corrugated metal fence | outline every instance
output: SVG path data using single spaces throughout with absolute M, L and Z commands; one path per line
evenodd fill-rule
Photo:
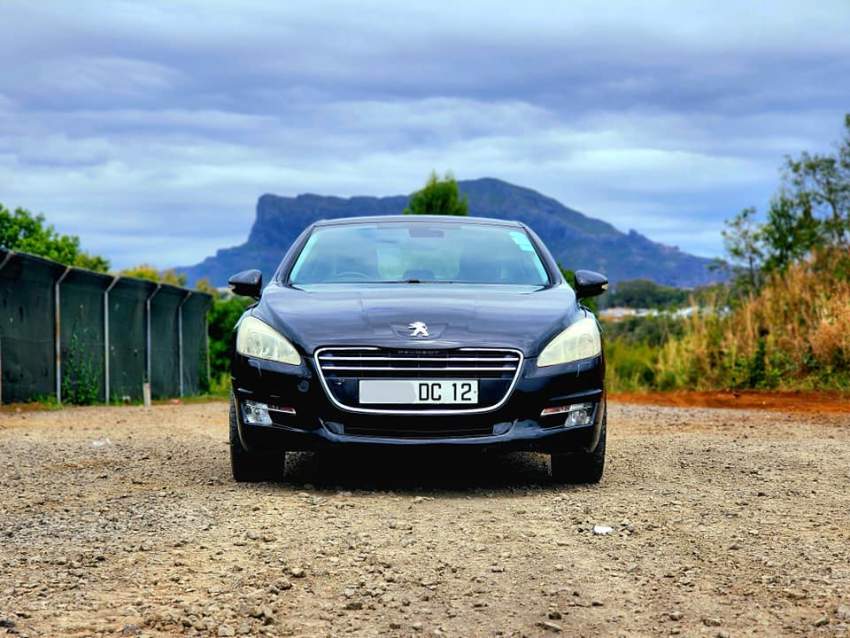
M 54 397 L 58 400 L 101 401 L 142 400 L 144 383 L 150 383 L 153 399 L 195 394 L 208 388 L 209 374 L 207 332 L 207 313 L 213 299 L 207 294 L 143 280 L 112 276 L 69 267 L 46 259 L 0 249 L 0 403 L 29 401 Z

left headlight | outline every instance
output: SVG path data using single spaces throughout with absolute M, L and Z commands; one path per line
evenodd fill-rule
M 236 341 L 236 349 L 238 353 L 247 356 L 294 365 L 300 365 L 301 361 L 300 355 L 289 341 L 268 325 L 255 317 L 249 316 L 242 320 L 238 329 Z
M 584 317 L 571 325 L 549 342 L 538 357 L 537 366 L 542 367 L 567 363 L 574 361 L 597 356 L 601 353 L 601 340 L 599 330 L 595 319 L 588 317 Z

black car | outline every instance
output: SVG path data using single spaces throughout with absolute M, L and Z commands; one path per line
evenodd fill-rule
M 484 218 L 412 215 L 351 218 L 314 223 L 293 243 L 267 287 L 257 269 L 240 273 L 228 281 L 235 293 L 259 299 L 237 322 L 233 359 L 230 445 L 233 476 L 238 481 L 270 480 L 282 475 L 286 450 L 336 450 L 358 446 L 476 447 L 506 451 L 523 450 L 550 453 L 552 478 L 566 482 L 598 482 L 603 474 L 606 434 L 605 364 L 597 319 L 579 300 L 600 294 L 608 287 L 604 276 L 588 271 L 576 272 L 576 290 L 566 283 L 553 257 L 532 230 L 519 223 Z

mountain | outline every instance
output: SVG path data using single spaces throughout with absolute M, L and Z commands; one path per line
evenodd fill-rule
M 710 260 L 685 253 L 677 248 L 654 242 L 633 230 L 623 233 L 607 222 L 589 217 L 533 190 L 492 178 L 459 181 L 460 190 L 468 197 L 470 215 L 520 220 L 536 231 L 559 262 L 570 269 L 584 268 L 604 272 L 612 282 L 641 278 L 679 287 L 691 287 L 719 280 L 720 274 L 708 270 Z M 285 251 L 306 226 L 317 220 L 366 215 L 401 214 L 408 201 L 408 196 L 342 198 L 309 194 L 287 197 L 265 194 L 258 199 L 256 218 L 247 241 L 242 245 L 220 250 L 197 265 L 176 269 L 186 274 L 190 283 L 206 277 L 217 286 L 225 285 L 229 275 L 250 268 L 262 269 L 266 282 L 279 263 Z

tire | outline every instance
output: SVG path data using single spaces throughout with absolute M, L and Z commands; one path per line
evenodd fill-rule
M 230 425 L 229 430 L 231 467 L 233 479 L 237 482 L 254 482 L 275 481 L 283 479 L 285 465 L 285 452 L 271 453 L 258 453 L 245 450 L 239 437 L 237 420 L 236 403 L 235 399 L 231 396 L 230 409 Z
M 555 483 L 582 484 L 595 484 L 601 480 L 604 470 L 607 427 L 607 414 L 603 419 L 598 445 L 593 452 L 578 452 L 566 454 L 552 454 L 550 459 L 551 477 Z

